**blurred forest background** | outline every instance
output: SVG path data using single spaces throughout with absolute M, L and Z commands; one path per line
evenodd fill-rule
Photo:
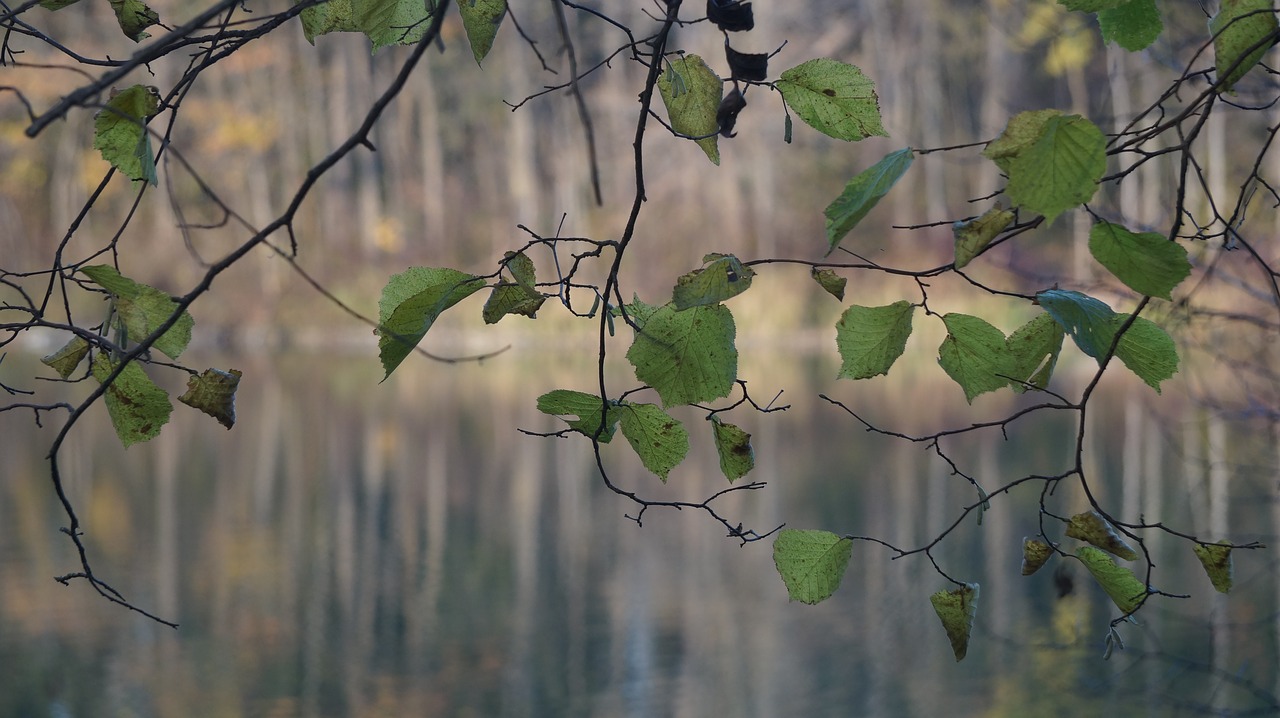
M 789 604 L 766 550 L 741 551 L 704 523 L 671 511 L 639 533 L 600 484 L 584 445 L 518 436 L 515 427 L 552 431 L 560 424 L 533 409 L 539 392 L 589 382 L 593 347 L 571 362 L 545 352 L 511 353 L 485 364 L 450 368 L 418 361 L 376 392 L 375 338 L 296 277 L 287 260 L 260 250 L 217 279 L 213 294 L 194 304 L 196 351 L 267 350 L 246 359 L 240 426 L 226 434 L 198 416 L 180 416 L 150 445 L 123 452 L 101 410 L 68 447 L 68 489 L 85 507 L 87 536 L 110 577 L 141 604 L 184 623 L 180 633 L 127 616 L 86 589 L 68 591 L 49 578 L 76 564 L 43 457 L 53 431 L 18 416 L 0 438 L 11 480 L 0 487 L 0 666 L 0 714 L 55 715 L 57 706 L 143 715 L 401 715 L 426 708 L 454 715 L 771 715 L 1102 714 L 1124 695 L 1139 709 L 1275 708 L 1280 620 L 1275 552 L 1251 552 L 1232 598 L 1214 595 L 1181 542 L 1161 541 L 1157 564 L 1182 568 L 1194 600 L 1156 604 L 1121 660 L 1100 662 L 1100 636 L 1113 608 L 1097 591 L 1058 596 L 1050 576 L 1017 577 L 1019 537 L 1036 532 L 1036 496 L 1012 496 L 938 550 L 944 564 L 983 579 L 982 640 L 957 668 L 924 601 L 939 577 L 927 561 L 897 561 L 859 546 L 856 583 L 819 608 Z M 649 125 L 649 199 L 621 286 L 655 302 L 708 251 L 815 259 L 826 251 L 822 211 L 854 174 L 899 147 L 934 148 L 994 139 L 1014 112 L 1051 107 L 1078 113 L 1114 133 L 1166 90 L 1209 36 L 1201 3 L 1161 2 L 1165 37 L 1138 55 L 1102 45 L 1092 21 L 1049 0 L 811 0 L 789 3 L 754 0 L 757 29 L 734 42 L 739 51 L 772 52 L 771 76 L 817 56 L 855 63 L 875 80 L 890 137 L 846 145 L 798 124 L 788 146 L 779 97 L 756 87 L 717 168 L 693 145 Z M 622 53 L 623 33 L 586 13 L 567 14 L 581 68 L 612 60 L 582 81 L 601 157 L 603 207 L 592 198 L 582 124 L 566 91 L 524 99 L 568 78 L 550 2 L 513 3 L 514 20 L 539 42 L 537 55 L 508 20 L 483 68 L 475 65 L 456 16 L 446 23 L 442 41 L 372 133 L 377 152 L 358 150 L 322 178 L 298 217 L 299 267 L 370 317 L 387 276 L 421 264 L 487 274 L 526 234 L 616 238 L 635 187 L 631 153 L 642 70 Z M 1274 327 L 1274 309 L 1247 257 L 1213 242 L 1186 242 L 1196 266 L 1214 266 L 1214 291 L 1198 291 L 1200 305 L 1255 317 L 1257 325 L 1194 320 L 1161 303 L 1150 314 L 1182 342 L 1183 370 L 1161 398 L 1120 371 L 1094 413 L 1086 461 L 1121 512 L 1237 539 L 1273 541 L 1280 515 L 1275 493 L 1277 348 L 1258 327 Z M 830 327 L 841 308 L 796 268 L 762 267 L 757 289 L 734 299 L 745 376 L 797 405 L 783 420 L 748 415 L 768 490 L 728 498 L 729 510 L 750 522 L 853 526 L 906 543 L 928 541 L 972 494 L 935 456 L 914 445 L 882 441 L 816 399 L 838 371 Z M 206 71 L 182 106 L 172 145 L 228 204 L 259 226 L 278 216 L 310 168 L 350 135 L 408 50 L 389 47 L 372 56 L 363 35 L 324 35 L 311 48 L 294 22 Z M 0 93 L 0 256 L 7 271 L 41 271 L 109 167 L 92 147 L 93 111 L 82 110 L 30 141 L 26 109 Z M 134 212 L 118 244 L 124 274 L 184 294 L 211 262 L 244 240 L 170 154 L 135 211 L 135 186 L 116 177 L 74 235 L 65 262 L 79 262 L 106 244 Z M 1004 181 L 977 148 L 925 155 L 844 245 L 879 262 L 920 269 L 951 261 L 951 221 L 982 213 Z M 985 281 L 1041 289 L 1061 279 L 1127 310 L 1133 300 L 1087 254 L 1088 215 L 1077 211 L 986 255 L 968 271 Z M 933 340 L 915 339 L 894 380 L 837 387 L 887 422 L 962 425 L 976 414 L 936 365 Z M 1249 112 L 1219 105 L 1197 143 L 1205 183 L 1190 192 L 1188 210 L 1212 234 L 1208 199 L 1237 193 L 1280 106 Z M 478 341 L 479 311 L 450 313 L 427 343 L 457 353 L 514 343 L 566 350 L 595 330 L 548 304 L 536 325 L 512 317 Z M 985 477 L 1023 476 L 1064 462 L 1071 427 L 1049 422 L 954 448 Z M 1171 162 L 1159 158 L 1098 196 L 1090 208 L 1137 230 L 1167 232 L 1176 177 Z M 29 15 L 68 46 L 116 59 L 133 53 L 106 2 Z M 32 44 L 0 82 L 21 89 L 39 111 L 87 79 L 67 57 Z M 622 481 L 688 500 L 724 486 L 706 441 L 677 479 L 662 487 L 630 456 L 614 453 Z M 950 277 L 929 291 L 950 312 L 976 301 L 997 325 L 1007 304 Z M 869 305 L 913 295 L 912 282 L 854 274 L 846 301 Z M 699 24 L 679 29 L 674 41 L 724 73 L 720 35 Z M 1259 193 L 1242 230 L 1262 239 L 1277 232 L 1280 216 Z M 168 89 L 186 66 L 176 53 L 130 78 Z M 600 3 L 598 9 L 643 33 L 652 26 L 643 3 Z M 171 27 L 204 8 L 191 0 L 151 3 Z M 1274 78 L 1256 71 L 1241 85 L 1242 98 L 1274 96 Z M 283 348 L 359 351 L 357 362 L 320 362 Z M 2 368 L 26 379 L 44 370 L 18 352 Z M 1078 383 L 1094 366 L 1069 349 L 1082 372 L 1060 371 L 1055 381 Z M 979 407 L 1000 413 L 1017 400 L 1002 393 Z M 1266 156 L 1267 175 L 1280 178 L 1280 151 Z M 260 13 L 286 7 L 273 0 L 245 8 Z
M 650 132 L 649 212 L 642 213 L 638 248 L 644 255 L 624 278 L 623 291 L 665 293 L 675 277 L 697 265 L 705 251 L 734 252 L 745 259 L 778 256 L 814 257 L 824 250 L 822 210 L 850 177 L 892 149 L 938 147 L 992 139 L 1017 111 L 1050 107 L 1081 113 L 1113 132 L 1160 95 L 1206 37 L 1204 12 L 1196 3 L 1165 3 L 1166 39 L 1139 55 L 1102 45 L 1088 15 L 1068 12 L 1052 0 L 868 1 L 855 3 L 814 1 L 802 3 L 756 2 L 757 29 L 737 41 L 742 51 L 781 51 L 771 62 L 771 75 L 817 56 L 857 63 L 876 81 L 890 138 L 845 145 L 798 125 L 791 145 L 784 144 L 781 100 L 765 88 L 751 88 L 735 139 L 723 140 L 723 166 L 702 162 L 696 147 L 657 130 Z M 584 13 L 568 14 L 581 67 L 609 62 L 582 82 L 600 153 L 604 205 L 592 202 L 582 125 L 565 90 L 523 100 L 568 75 L 548 2 L 513 6 L 514 19 L 534 39 L 551 73 L 509 22 L 482 69 L 473 61 L 456 17 L 446 24 L 442 43 L 373 132 L 377 152 L 357 151 L 324 177 L 297 222 L 301 266 L 338 295 L 370 315 L 385 277 L 415 263 L 487 272 L 503 252 L 525 241 L 519 223 L 542 235 L 609 237 L 619 234 L 634 182 L 630 154 L 641 68 L 616 51 L 626 38 L 614 28 Z M 390 47 L 372 56 L 362 35 L 329 35 L 308 46 L 299 28 L 289 26 L 206 71 L 184 103 L 172 144 L 228 204 L 261 225 L 281 211 L 307 170 L 350 133 L 407 49 Z M 40 270 L 108 167 L 91 145 L 93 112 L 81 111 L 32 142 L 22 134 L 28 120 L 20 103 L 0 102 L 0 248 L 9 269 Z M 998 190 L 1003 180 L 976 149 L 927 155 L 846 246 L 914 268 L 946 263 L 952 250 L 949 225 L 911 231 L 888 228 L 972 217 L 987 206 L 967 202 Z M 180 294 L 244 233 L 237 227 L 194 229 L 185 238 L 178 225 L 219 225 L 224 217 L 172 158 L 160 163 L 160 196 L 141 203 L 120 244 L 125 274 Z M 291 274 L 286 263 L 264 251 L 218 280 L 219 300 L 196 304 L 197 343 L 218 336 L 276 343 L 285 329 L 332 346 L 337 313 Z M 1079 213 L 991 255 L 987 272 L 1003 266 L 1029 276 L 1034 289 L 1065 273 L 1088 290 L 1094 267 L 1084 246 L 1089 219 Z M 1095 208 L 1138 229 L 1166 231 L 1174 168 L 1157 159 L 1097 200 Z M 1256 145 L 1228 141 L 1228 135 L 1258 137 L 1280 111 L 1216 113 L 1202 141 L 1207 189 L 1226 197 L 1235 166 L 1249 167 Z M 35 10 L 50 35 L 110 57 L 125 57 L 133 46 L 113 32 L 110 7 L 88 4 L 57 13 Z M 52 71 L 39 64 L 69 62 L 46 48 L 19 56 L 32 66 L 5 69 L 5 79 L 43 108 L 85 79 L 78 70 Z M 71 258 L 96 249 L 122 225 L 138 189 L 116 180 L 71 244 Z M 774 313 L 784 326 L 812 322 L 810 285 L 796 280 L 788 291 L 754 299 L 753 311 Z M 722 64 L 719 35 L 697 24 L 678 30 L 675 44 Z M 167 88 L 180 75 L 186 56 L 154 62 L 138 80 Z M 650 22 L 639 5 L 601 9 L 640 29 Z M 157 4 L 156 9 L 171 24 L 198 10 L 196 3 Z M 859 285 L 854 294 L 867 305 L 899 288 Z M 1275 213 L 1264 207 L 1249 226 L 1271 231 Z M 1280 152 L 1266 160 L 1280 172 Z

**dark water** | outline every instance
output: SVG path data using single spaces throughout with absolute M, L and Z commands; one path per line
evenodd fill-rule
M 640 527 L 623 516 L 635 509 L 600 486 L 585 440 L 532 438 L 514 430 L 557 428 L 534 409 L 534 397 L 553 387 L 587 388 L 557 359 L 499 359 L 482 366 L 413 365 L 380 386 L 374 362 L 295 357 L 272 363 L 247 361 L 234 432 L 179 407 L 173 423 L 152 443 L 121 450 L 100 412 L 74 435 L 65 455 L 69 490 L 81 513 L 96 570 L 139 605 L 182 624 L 176 632 L 109 605 L 81 582 L 64 588 L 51 577 L 77 569 L 42 458 L 53 432 L 34 428 L 26 415 L 4 414 L 0 439 L 0 716 L 970 716 L 1191 715 L 1206 711 L 1276 712 L 1279 579 L 1274 551 L 1239 553 L 1233 595 L 1216 596 L 1182 540 L 1151 536 L 1158 587 L 1193 598 L 1156 600 L 1120 631 L 1128 648 L 1103 661 L 1103 637 L 1116 609 L 1077 566 L 1073 592 L 1059 599 L 1050 571 L 1019 576 L 1021 538 L 1035 532 L 1038 484 L 999 498 L 979 526 L 969 518 L 934 553 L 949 574 L 983 584 L 975 633 L 966 661 L 956 664 L 927 596 L 948 586 L 923 555 L 892 561 L 888 550 L 860 541 L 836 597 L 814 608 L 788 601 L 766 542 L 740 547 L 704 515 L 654 510 Z M 806 374 L 778 371 L 794 408 L 781 415 L 734 415 L 754 436 L 762 491 L 733 494 L 715 504 L 727 515 L 763 530 L 779 524 L 877 536 L 907 547 L 925 543 L 952 522 L 973 491 L 924 446 L 879 439 L 815 396 Z M 1118 385 L 1098 412 L 1087 459 L 1104 499 L 1128 516 L 1159 517 L 1190 533 L 1270 542 L 1277 532 L 1275 450 L 1269 429 L 1188 410 L 1178 414 L 1141 387 Z M 987 487 L 1030 472 L 1053 473 L 1065 468 L 1067 423 L 1051 418 L 949 449 Z M 699 499 L 722 487 L 705 422 L 688 413 L 695 451 L 664 488 L 618 445 L 608 448 L 619 483 L 659 496 Z M 927 428 L 939 417 L 908 410 L 947 388 L 886 386 L 839 394 L 879 418 Z M 1083 510 L 1083 497 L 1065 485 L 1052 501 L 1063 515 Z

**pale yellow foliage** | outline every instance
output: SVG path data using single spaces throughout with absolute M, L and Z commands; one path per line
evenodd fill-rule
M 1044 0 L 1029 7 L 1023 25 L 1016 38 L 1018 44 L 1026 48 L 1048 42 L 1043 61 L 1046 72 L 1056 77 L 1084 67 L 1092 58 L 1096 42 L 1092 30 L 1084 20 L 1085 14 L 1070 11 L 1052 0 Z

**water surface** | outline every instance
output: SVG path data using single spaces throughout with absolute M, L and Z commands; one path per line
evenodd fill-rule
M 1071 593 L 1060 598 L 1051 571 L 1020 577 L 1021 539 L 1036 532 L 1037 485 L 997 500 L 980 525 L 968 518 L 934 554 L 947 573 L 983 585 L 969 657 L 956 664 L 927 596 L 949 585 L 921 555 L 893 561 L 887 549 L 859 542 L 839 593 L 819 607 L 788 602 L 767 542 L 741 547 L 704 514 L 652 510 L 636 525 L 634 507 L 602 487 L 584 439 L 538 439 L 515 431 L 558 428 L 533 408 L 536 395 L 556 386 L 584 387 L 559 359 L 499 358 L 480 366 L 405 365 L 390 382 L 377 384 L 376 363 L 295 356 L 272 362 L 236 360 L 245 373 L 233 432 L 181 406 L 157 440 L 122 451 L 99 408 L 66 446 L 68 489 L 82 516 L 95 570 L 139 605 L 182 624 L 176 632 L 110 605 L 81 582 L 61 587 L 51 577 L 78 569 L 42 458 L 53 434 L 10 412 L 0 435 L 5 470 L 0 497 L 0 716 L 845 716 L 1195 714 L 1202 709 L 1276 711 L 1279 582 L 1273 552 L 1249 552 L 1237 558 L 1237 592 L 1219 598 L 1180 540 L 1151 539 L 1161 588 L 1193 598 L 1157 601 L 1121 632 L 1128 648 L 1103 661 L 1103 637 L 1116 608 L 1077 566 Z M 973 491 L 926 447 L 874 436 L 816 395 L 807 374 L 776 370 L 792 408 L 783 414 L 733 414 L 753 436 L 765 490 L 728 495 L 715 504 L 724 514 L 764 531 L 780 524 L 882 537 L 902 546 L 920 546 L 951 524 Z M 1131 516 L 1159 517 L 1189 532 L 1268 541 L 1276 532 L 1275 450 L 1264 428 L 1191 410 L 1176 415 L 1142 388 L 1119 383 L 1098 412 L 1088 459 L 1105 499 Z M 1066 467 L 1065 420 L 1046 419 L 948 448 L 987 487 L 1029 472 L 1055 473 Z M 696 500 L 724 487 L 702 417 L 676 411 L 690 426 L 695 451 L 665 486 L 644 472 L 621 441 L 606 450 L 619 484 L 651 495 Z M 837 394 L 874 416 L 920 429 L 932 418 L 903 409 L 939 389 L 886 386 Z M 1064 486 L 1057 507 L 1065 513 L 1083 510 L 1083 499 Z M 814 362 L 823 380 L 835 370 Z

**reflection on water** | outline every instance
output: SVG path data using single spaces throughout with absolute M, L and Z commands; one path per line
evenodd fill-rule
M 1019 577 L 1021 538 L 1035 532 L 1037 486 L 996 501 L 980 527 L 969 519 L 936 554 L 948 573 L 983 584 L 975 638 L 965 662 L 956 664 L 926 597 L 946 585 L 923 556 L 890 562 L 887 551 L 860 542 L 837 596 L 816 608 L 788 602 L 765 543 L 741 548 L 702 515 L 650 511 L 642 528 L 622 516 L 632 509 L 600 487 L 584 440 L 528 438 L 514 427 L 550 430 L 555 422 L 535 412 L 533 398 L 552 386 L 547 373 L 500 367 L 405 366 L 393 381 L 378 386 L 374 361 L 332 370 L 311 357 L 247 368 L 233 433 L 186 411 L 152 443 L 122 451 L 104 421 L 83 427 L 67 452 L 70 490 L 81 511 L 97 570 L 136 603 L 183 624 L 175 633 L 97 599 L 83 583 L 63 588 L 50 578 L 76 567 L 42 460 L 51 433 L 7 417 L 0 444 L 6 470 L 0 495 L 0 716 L 760 716 L 1093 715 L 1131 708 L 1152 716 L 1194 712 L 1199 708 L 1276 709 L 1278 580 L 1274 552 L 1253 552 L 1237 557 L 1237 594 L 1218 598 L 1180 540 L 1152 540 L 1161 589 L 1194 594 L 1189 601 L 1160 600 L 1122 631 L 1129 649 L 1104 662 L 1101 643 L 1114 606 L 1078 569 L 1073 592 L 1059 599 L 1050 573 Z M 925 447 L 880 441 L 793 385 L 786 416 L 743 415 L 735 418 L 753 433 L 766 490 L 725 497 L 723 512 L 765 531 L 778 523 L 861 533 L 912 546 L 936 536 L 973 494 Z M 1108 502 L 1204 535 L 1268 541 L 1276 534 L 1275 449 L 1257 430 L 1192 413 L 1175 421 L 1142 405 L 1149 395 L 1136 391 L 1113 401 L 1099 419 L 1089 461 Z M 1047 419 L 954 451 L 983 482 L 1063 468 L 1062 425 Z M 690 413 L 695 453 L 664 488 L 614 445 L 620 482 L 663 496 L 698 499 L 720 487 L 708 429 Z M 1068 492 L 1060 497 L 1064 514 L 1083 505 Z

